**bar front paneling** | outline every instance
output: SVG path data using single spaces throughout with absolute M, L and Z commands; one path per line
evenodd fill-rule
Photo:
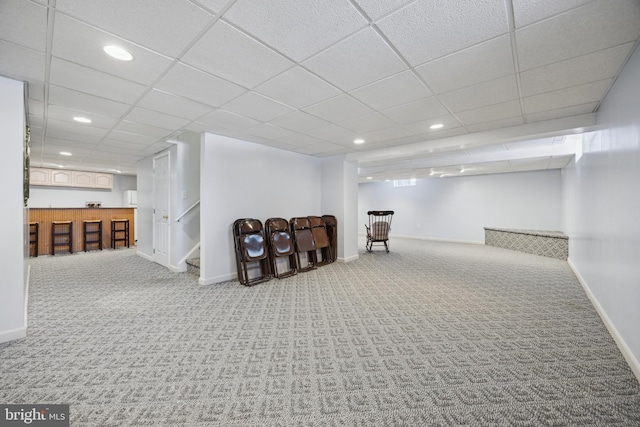
M 131 246 L 135 245 L 134 232 L 134 208 L 29 208 L 29 222 L 39 222 L 38 253 L 42 255 L 47 254 L 51 254 L 51 225 L 52 221 L 72 221 L 73 225 L 73 251 L 78 252 L 83 250 L 83 220 L 102 220 L 102 236 L 103 248 L 107 248 L 111 247 L 111 219 L 128 219 L 130 230 L 129 242 Z

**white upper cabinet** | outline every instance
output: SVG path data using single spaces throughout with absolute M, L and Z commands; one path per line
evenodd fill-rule
M 95 172 L 79 171 L 39 168 L 32 167 L 30 170 L 30 185 L 37 186 L 50 186 L 73 187 L 88 188 L 113 189 L 113 174 Z

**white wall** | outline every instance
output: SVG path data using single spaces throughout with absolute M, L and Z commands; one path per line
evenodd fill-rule
M 0 343 L 26 336 L 26 300 L 28 264 L 26 260 L 28 243 L 28 234 L 26 228 L 27 217 L 23 196 L 23 157 L 25 128 L 24 91 L 23 83 L 0 77 L 0 139 L 2 143 L 2 153 L 0 167 L 0 196 L 3 206 L 0 212 L 0 254 L 2 279 L 0 281 Z
M 30 192 L 29 207 L 36 208 L 82 208 L 86 206 L 86 202 L 91 201 L 101 202 L 103 207 L 109 207 L 111 208 L 123 206 L 123 192 L 127 190 L 137 190 L 136 176 L 124 175 L 113 175 L 113 189 L 93 189 L 61 187 L 30 186 Z
M 365 232 L 364 224 L 368 223 L 367 210 L 394 210 L 391 235 L 454 241 L 484 243 L 484 227 L 548 230 L 561 230 L 561 175 L 559 170 L 542 171 L 441 178 L 417 179 L 416 186 L 404 187 L 394 187 L 392 182 L 361 183 L 359 187 L 358 206 L 359 233 Z
M 322 159 L 322 182 L 321 205 L 323 215 L 336 215 L 338 226 L 338 249 L 337 258 L 342 261 L 351 261 L 358 258 L 358 237 L 356 232 L 357 224 L 357 205 L 358 175 L 356 163 L 345 162 L 345 155 Z
M 170 206 L 170 237 L 171 247 L 169 259 L 170 268 L 175 271 L 186 271 L 187 268 L 185 258 L 200 241 L 200 207 L 196 207 L 184 216 L 179 222 L 174 221 L 179 215 L 183 214 L 187 209 L 200 199 L 200 135 L 193 133 L 185 133 L 175 140 L 171 140 L 176 144 L 170 149 L 171 153 L 170 159 L 171 163 Z
M 237 275 L 233 241 L 232 224 L 238 218 L 256 218 L 263 222 L 270 217 L 282 217 L 286 219 L 298 216 L 317 215 L 321 213 L 321 163 L 320 159 L 231 138 L 204 133 L 201 149 L 201 284 L 210 284 L 232 279 Z
M 640 52 L 637 48 L 596 113 L 596 127 L 601 129 L 583 136 L 583 157 L 565 169 L 563 182 L 564 190 L 564 226 L 570 237 L 569 260 L 636 374 L 640 378 L 640 283 L 640 78 Z
M 136 227 L 137 233 L 137 254 L 147 259 L 153 260 L 153 157 L 148 157 L 137 162 L 137 196 L 138 200 L 137 211 L 137 223 Z

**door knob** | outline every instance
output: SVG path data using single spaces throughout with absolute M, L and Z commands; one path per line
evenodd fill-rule
M 168 215 L 163 215 L 163 219 L 168 219 Z

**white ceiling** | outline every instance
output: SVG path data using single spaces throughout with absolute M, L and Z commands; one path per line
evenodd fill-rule
M 572 158 L 574 143 L 563 136 L 581 132 L 594 124 L 594 113 L 640 38 L 640 0 L 335 0 L 135 0 L 1 0 L 0 5 L 0 75 L 28 82 L 28 108 L 32 139 L 32 165 L 136 173 L 136 161 L 164 149 L 184 132 L 212 132 L 318 157 L 343 155 L 359 164 L 361 178 L 386 179 L 466 173 L 490 173 L 563 167 Z M 101 52 L 105 44 L 118 44 L 134 54 L 131 62 L 119 62 Z M 90 125 L 73 122 L 74 115 L 93 119 Z M 445 124 L 441 130 L 428 129 L 434 123 Z M 364 144 L 354 145 L 355 138 L 366 139 Z M 60 150 L 73 153 L 70 157 L 60 156 Z

